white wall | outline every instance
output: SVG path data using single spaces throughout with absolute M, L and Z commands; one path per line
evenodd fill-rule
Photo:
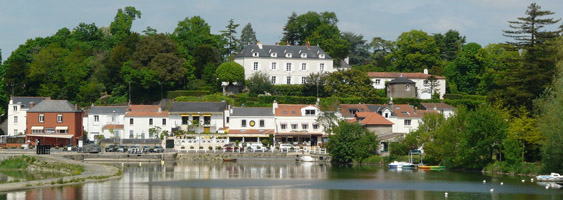
M 103 127 L 107 125 L 120 124 L 124 124 L 124 115 L 122 114 L 89 114 L 87 119 L 87 123 L 83 125 L 88 128 L 84 129 L 88 132 L 88 136 L 87 136 L 89 140 L 93 141 L 97 135 L 103 134 L 105 139 L 106 138 L 112 138 L 114 137 L 113 133 L 109 133 L 109 131 L 103 132 Z M 99 116 L 99 121 L 95 123 L 95 116 Z M 111 121 L 113 117 L 115 117 L 115 121 Z
M 431 99 L 430 87 L 427 83 L 425 86 L 424 81 L 427 79 L 409 79 L 414 82 L 417 89 L 417 97 L 420 99 Z M 385 89 L 385 83 L 390 81 L 394 79 L 393 78 L 371 78 L 372 84 L 375 89 Z M 434 90 L 440 94 L 440 98 L 443 99 L 443 95 L 445 94 L 446 90 L 446 80 L 444 79 L 439 79 L 437 80 L 439 85 L 437 89 Z M 378 85 L 376 83 L 378 79 L 380 80 Z
M 27 120 L 26 119 L 26 114 L 28 109 L 29 111 L 29 108 L 22 108 L 21 105 L 16 103 L 14 104 L 13 100 L 10 100 L 8 107 L 8 117 L 7 121 L 8 125 L 7 129 L 5 133 L 9 136 L 12 136 L 17 135 L 20 133 L 25 134 Z M 17 122 L 15 122 L 16 117 L 17 118 Z M 14 110 L 14 107 L 16 107 L 16 110 Z
M 226 120 L 223 115 L 225 113 L 211 113 L 211 118 L 210 125 L 211 127 L 210 132 L 217 132 L 218 129 L 225 127 L 225 125 L 224 121 Z M 179 127 L 183 130 L 187 130 L 188 126 L 186 125 L 182 125 L 182 118 L 181 113 L 170 113 L 170 123 L 171 121 L 170 127 L 173 128 Z M 204 117 L 202 113 L 200 116 L 200 124 L 203 125 L 204 123 Z M 189 122 L 191 125 L 193 119 L 191 115 L 189 118 Z
M 252 129 L 256 130 L 263 129 L 271 129 L 275 130 L 274 116 L 230 116 L 230 124 L 229 129 L 239 129 L 237 130 L 244 129 L 250 130 Z M 250 121 L 252 121 L 252 119 L 256 123 L 254 127 L 250 127 Z M 246 120 L 246 127 L 242 127 L 242 120 Z M 260 127 L 260 120 L 264 120 L 264 127 Z
M 145 139 L 149 139 L 149 129 L 159 127 L 161 128 L 161 132 L 167 130 L 165 131 L 171 132 L 171 126 L 170 122 L 169 117 L 126 117 L 124 118 L 125 122 L 124 127 L 124 131 L 121 138 L 126 139 L 133 139 L 135 138 L 142 139 L 143 133 Z M 149 119 L 153 119 L 153 125 L 149 125 Z M 162 119 L 166 119 L 166 125 L 162 125 Z M 135 123 L 130 124 L 130 119 L 133 118 Z M 158 138 L 159 135 L 155 134 L 152 138 Z M 129 137 L 132 130 L 133 132 L 133 137 Z
M 393 117 L 388 118 L 388 120 L 394 123 L 392 127 L 392 132 L 395 133 L 409 133 L 409 132 L 417 130 L 419 126 L 421 119 L 422 118 L 399 118 L 395 116 Z M 405 120 L 411 120 L 411 125 L 405 125 Z
M 320 64 L 324 64 L 324 72 L 333 72 L 337 70 L 333 66 L 333 59 L 327 59 L 287 58 L 276 58 L 254 57 L 248 57 L 242 58 L 235 58 L 234 61 L 240 64 L 244 67 L 245 71 L 245 79 L 247 79 L 255 73 L 259 71 L 266 72 L 270 77 L 275 76 L 276 80 L 275 84 L 287 84 L 286 78 L 291 76 L 291 84 L 302 84 L 302 77 L 308 77 L 312 73 L 320 73 Z M 286 67 L 287 63 L 291 63 L 291 71 L 286 71 Z M 254 70 L 254 62 L 258 62 L 258 70 Z M 307 65 L 306 70 L 302 70 L 302 65 L 304 63 Z M 272 63 L 276 63 L 276 68 L 274 71 L 272 68 Z

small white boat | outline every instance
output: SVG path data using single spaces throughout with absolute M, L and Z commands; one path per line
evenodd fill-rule
M 390 169 L 391 168 L 414 168 L 417 166 L 413 164 L 408 162 L 401 162 L 395 161 L 389 164 Z
M 540 175 L 536 177 L 537 181 L 547 181 L 558 182 L 563 181 L 563 176 L 557 173 L 552 173 L 549 175 Z
M 313 158 L 310 156 L 302 156 L 301 159 L 301 161 L 306 162 L 314 162 L 315 161 L 314 158 Z

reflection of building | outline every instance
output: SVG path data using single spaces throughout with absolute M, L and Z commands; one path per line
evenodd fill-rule
M 169 115 L 167 111 L 162 111 L 159 105 L 130 105 L 127 109 L 124 119 L 125 123 L 123 128 L 125 132 L 121 138 L 129 139 L 133 139 L 158 138 L 160 133 L 163 131 L 167 131 L 170 132 L 170 125 L 168 121 Z M 110 127 L 106 127 L 107 130 L 112 128 L 117 129 L 121 128 L 117 124 L 115 128 L 110 125 Z
M 27 111 L 27 139 L 34 145 L 36 145 L 36 140 L 40 140 L 40 144 L 47 145 L 62 146 L 69 145 L 77 145 L 77 140 L 83 136 L 83 127 L 82 123 L 83 117 L 83 112 L 66 100 L 44 100 Z
M 368 75 L 372 81 L 373 85 L 375 89 L 385 89 L 387 84 L 385 84 L 401 77 L 405 78 L 414 82 L 415 88 L 411 88 L 416 91 L 416 98 L 423 99 L 431 99 L 432 93 L 439 93 L 441 100 L 446 91 L 446 81 L 445 77 L 440 76 L 436 76 L 428 74 L 428 70 L 425 69 L 423 73 L 386 72 L 368 72 Z
M 7 124 L 7 129 L 5 132 L 6 135 L 12 136 L 26 133 L 26 115 L 27 111 L 35 105 L 39 104 L 42 100 L 50 100 L 50 97 L 12 97 L 9 102 L 8 109 L 7 108 L 8 113 L 7 120 L 8 126 Z
M 255 73 L 260 72 L 268 74 L 272 83 L 277 85 L 284 84 L 303 84 L 306 77 L 313 73 L 333 72 L 337 70 L 333 65 L 333 59 L 324 51 L 320 47 L 307 45 L 303 46 L 275 45 L 263 45 L 259 42 L 258 44 L 245 46 L 244 49 L 235 56 L 234 61 L 243 66 L 245 70 L 245 79 L 247 79 Z
M 85 125 L 88 132 L 88 139 L 93 142 L 99 135 L 103 135 L 105 138 L 122 137 L 124 125 L 124 117 L 128 106 L 92 106 L 88 111 L 87 122 Z
M 279 104 L 274 101 L 273 106 L 276 123 L 276 141 L 281 142 L 288 142 L 301 145 L 317 145 L 317 143 L 322 142 L 323 133 L 323 129 L 317 121 L 317 117 L 320 113 L 320 110 L 315 105 L 293 104 Z
M 170 119 L 174 130 L 180 130 L 198 133 L 204 132 L 207 133 L 215 133 L 224 131 L 224 127 L 228 121 L 227 102 L 173 102 L 169 110 L 170 114 Z

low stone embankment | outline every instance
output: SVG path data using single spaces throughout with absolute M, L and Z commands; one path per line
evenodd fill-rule
M 260 153 L 232 153 L 220 152 L 218 153 L 178 153 L 176 160 L 188 160 L 215 161 L 221 161 L 224 159 L 235 159 L 238 161 L 300 161 L 301 156 L 310 156 L 317 162 L 331 162 L 331 155 L 313 155 L 298 153 L 272 153 L 268 152 Z

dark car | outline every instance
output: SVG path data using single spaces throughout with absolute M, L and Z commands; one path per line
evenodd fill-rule
M 117 145 L 110 145 L 104 150 L 107 152 L 116 152 L 118 147 Z
M 155 146 L 152 150 L 151 148 L 151 152 L 160 153 L 164 152 L 164 149 L 160 146 Z
M 225 144 L 223 147 L 224 151 L 227 152 L 238 152 L 243 150 L 243 148 L 235 145 L 236 144 L 230 143 L 229 144 Z
M 83 152 L 88 153 L 98 153 L 102 151 L 102 148 L 99 146 L 95 144 L 86 144 L 88 145 L 84 145 L 83 150 Z
M 142 151 L 144 153 L 149 153 L 151 151 L 151 147 L 149 146 L 143 146 Z
M 121 145 L 120 145 L 117 150 L 117 152 L 126 152 L 127 150 L 125 146 Z

